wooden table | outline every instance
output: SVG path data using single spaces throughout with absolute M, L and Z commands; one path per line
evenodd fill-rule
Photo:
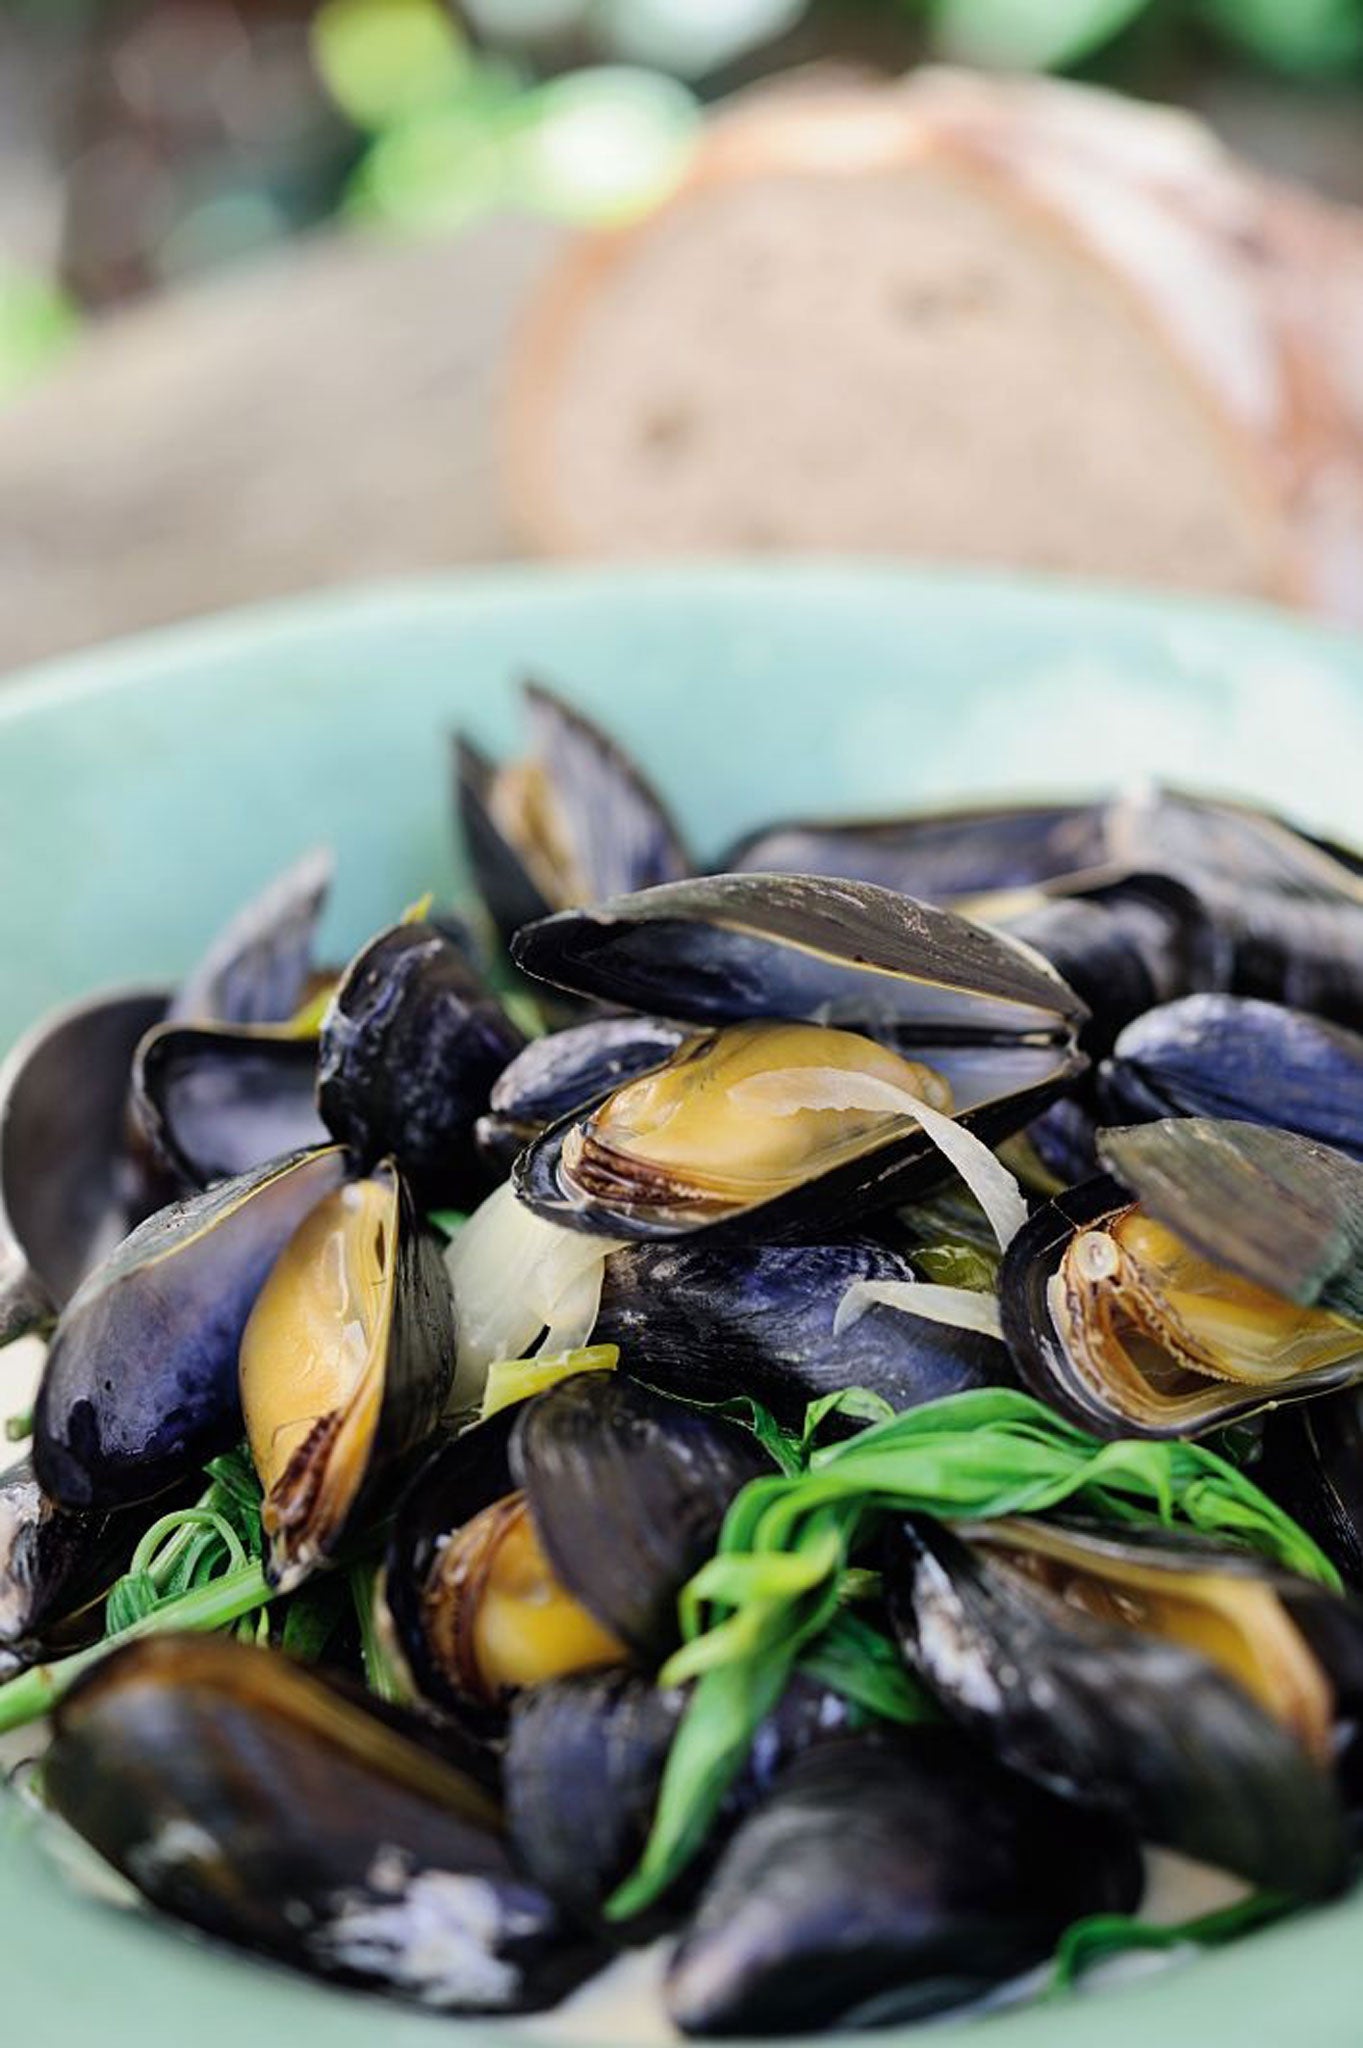
M 359 578 L 504 558 L 517 552 L 501 496 L 495 453 L 506 337 L 562 232 L 540 221 L 502 217 L 451 239 L 394 243 L 360 234 L 328 236 L 111 318 L 86 336 L 69 361 L 0 415 L 0 669 L 139 628 L 239 603 Z

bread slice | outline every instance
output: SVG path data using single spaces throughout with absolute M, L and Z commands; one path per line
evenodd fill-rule
M 905 84 L 761 101 L 717 120 L 684 189 L 641 226 L 579 242 L 555 274 L 522 335 L 515 369 L 508 450 L 513 502 L 531 541 L 553 552 L 624 555 L 769 549 L 845 550 L 1022 565 L 1234 593 L 1305 599 L 1363 619 L 1363 390 L 1363 265 L 1363 232 L 1353 220 L 1245 172 L 1191 119 L 1073 86 L 924 71 Z

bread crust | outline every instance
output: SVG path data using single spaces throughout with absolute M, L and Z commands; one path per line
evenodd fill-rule
M 761 97 L 715 117 L 686 179 L 661 210 L 626 228 L 583 236 L 570 246 L 532 304 L 513 351 L 503 434 L 509 510 L 532 546 L 556 556 L 592 552 L 555 475 L 553 426 L 580 326 L 604 284 L 629 262 L 657 222 L 745 180 L 773 175 L 851 177 L 932 164 L 984 191 L 1034 239 L 1048 236 L 1104 272 L 1105 281 L 1197 398 L 1263 548 L 1265 595 L 1363 621 L 1363 390 L 1355 406 L 1340 370 L 1363 357 L 1363 219 L 1244 170 L 1192 116 L 1139 106 L 1092 88 L 930 70 L 897 84 Z M 1325 334 L 1324 285 L 1346 260 L 1358 269 L 1357 347 Z M 1206 292 L 1179 292 L 1179 263 L 1203 283 Z

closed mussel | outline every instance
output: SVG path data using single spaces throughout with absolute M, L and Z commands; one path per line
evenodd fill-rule
M 1363 1378 L 1363 1165 L 1293 1133 L 1241 1122 L 1188 1117 L 1098 1133 L 1098 1152 L 1109 1175 L 1058 1197 L 1038 1210 L 1009 1246 L 998 1281 L 1004 1332 L 1019 1372 L 1032 1391 L 1098 1435 L 1193 1436 L 1280 1402 L 1303 1399 Z
M 646 1017 L 597 1018 L 533 1039 L 506 1067 L 491 1088 L 487 1113 L 477 1121 L 478 1145 L 497 1172 L 508 1173 L 520 1151 L 550 1125 L 575 1112 L 590 1108 L 627 1082 L 656 1068 L 676 1051 L 687 1034 L 683 1027 Z
M 755 1733 L 748 1758 L 695 1860 L 655 1909 L 625 1921 L 605 1922 L 602 1914 L 611 1895 L 636 1867 L 652 1824 L 666 1760 L 686 1706 L 683 1691 L 660 1689 L 653 1678 L 625 1668 L 564 1677 L 518 1693 L 510 1703 L 503 1762 L 508 1828 L 519 1863 L 558 1903 L 589 1928 L 609 1925 L 615 1938 L 637 1943 L 677 1920 L 736 1823 L 767 1795 L 794 1757 L 848 1732 L 856 1713 L 841 1696 L 799 1672 Z
M 270 1545 L 269 1574 L 281 1590 L 290 1590 L 336 1550 L 357 1512 L 370 1509 L 436 1427 L 454 1375 L 455 1317 L 438 1237 L 421 1223 L 401 1176 L 390 1162 L 363 1179 L 345 1181 L 307 1213 L 275 1262 L 249 1316 L 240 1343 L 241 1402 L 247 1436 L 264 1493 L 263 1522 Z
M 473 1774 L 421 1746 L 420 1726 L 339 1693 L 288 1660 L 223 1638 L 170 1636 L 131 1645 L 104 1662 L 62 1702 L 44 1775 L 47 1795 L 63 1818 L 161 1910 L 212 1935 L 318 1976 L 379 1990 L 429 2009 L 477 2013 L 515 2012 L 552 2004 L 595 1966 L 597 1951 L 563 1926 L 554 1904 L 516 1869 L 502 1835 L 498 1805 Z
M 904 1287 L 915 1277 L 906 1259 L 867 1237 L 831 1244 L 712 1243 L 705 1236 L 676 1244 L 630 1246 L 608 1256 L 593 1342 L 617 1344 L 659 1390 L 693 1400 L 720 1401 L 745 1393 L 758 1399 L 786 1426 L 799 1427 L 808 1402 L 849 1386 L 869 1388 L 898 1410 L 976 1387 L 1008 1383 L 1013 1373 L 1006 1349 L 997 1339 L 873 1303 L 850 1324 L 837 1316 L 850 1288 L 868 1283 Z
M 1268 1417 L 1264 1427 L 1261 1459 L 1255 1470 L 1256 1481 L 1306 1529 L 1355 1592 L 1363 1592 L 1363 1388 L 1351 1387 L 1317 1399 L 1288 1406 Z
M 44 1490 L 69 1509 L 107 1509 L 156 1496 L 235 1443 L 242 1432 L 237 1356 L 248 1317 L 268 1273 L 302 1219 L 341 1183 L 347 1169 L 341 1147 L 327 1147 L 280 1160 L 160 1211 L 130 1235 L 86 1281 L 65 1309 L 54 1331 L 35 1407 L 34 1466 Z
M 350 1147 L 366 1167 L 391 1156 L 424 1205 L 464 1207 L 476 1202 L 492 1182 L 475 1144 L 474 1131 L 495 1079 L 525 1044 L 523 1037 L 472 967 L 463 948 L 435 924 L 423 921 L 398 924 L 369 943 L 346 970 L 323 1021 L 318 1066 L 318 1108 L 331 1133 Z
M 1124 1827 L 1059 1799 L 1000 1768 L 951 1729 L 921 1728 L 901 1733 L 856 1736 L 819 1745 L 797 1759 L 728 1845 L 668 1968 L 665 1997 L 671 2019 L 687 2034 L 760 2036 L 918 2017 L 966 2002 L 1044 1959 L 1067 1924 L 1080 1914 L 1130 1911 L 1140 1895 L 1139 1859 Z
M 903 1523 L 889 1541 L 884 1570 L 892 1615 L 908 1661 L 955 1719 L 992 1747 L 1001 1761 L 1066 1795 L 1122 1815 L 1143 1837 L 1275 1890 L 1314 1896 L 1336 1889 L 1348 1867 L 1344 1815 L 1332 1773 L 1336 1719 L 1355 1716 L 1360 1616 L 1341 1599 L 1226 1546 L 1172 1535 L 1017 1519 L 950 1531 L 926 1521 Z
M 677 1594 L 713 1549 L 726 1509 L 743 1484 L 773 1469 L 753 1436 L 737 1425 L 666 1399 L 616 1372 L 579 1374 L 459 1437 L 424 1468 L 399 1504 L 386 1564 L 386 1596 L 396 1635 L 418 1687 L 436 1701 L 496 1708 L 517 1690 L 578 1671 L 628 1664 L 651 1670 L 677 1641 Z
M 1363 1035 L 1309 1014 L 1257 999 L 1212 993 L 1193 995 L 1151 1010 L 1123 1030 L 1097 1078 L 1104 1119 L 1116 1123 L 1183 1115 L 1231 1118 L 1267 1124 L 1299 1133 L 1363 1159 Z
M 936 905 L 985 893 L 1017 889 L 1100 865 L 1106 858 L 1103 805 L 1041 803 L 926 811 L 898 818 L 776 822 L 746 834 L 729 848 L 719 864 L 725 870 L 820 875 L 876 884 Z
M 585 1116 L 569 1116 L 529 1145 L 512 1174 L 517 1193 L 537 1213 L 569 1226 L 630 1239 L 670 1238 L 713 1226 L 771 1238 L 805 1227 L 811 1215 L 847 1217 L 906 1198 L 947 1171 L 924 1126 L 955 1118 L 989 1143 L 1022 1126 L 1084 1066 L 1073 1042 L 1083 1005 L 1037 957 L 954 916 L 874 888 L 801 877 L 730 875 L 667 887 L 547 921 L 520 934 L 515 951 L 522 967 L 575 992 L 700 1025 L 665 1063 L 619 1088 Z
M 480 895 L 505 940 L 523 924 L 551 912 L 678 878 L 691 872 L 691 862 L 676 827 L 653 788 L 616 742 L 584 715 L 539 685 L 528 684 L 524 692 L 531 744 L 526 758 L 497 767 L 463 736 L 455 745 L 455 800 L 460 829 Z

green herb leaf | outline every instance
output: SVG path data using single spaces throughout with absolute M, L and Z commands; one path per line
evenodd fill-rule
M 154 1611 L 161 1601 L 161 1595 L 154 1580 L 145 1572 L 129 1572 L 120 1579 L 111 1590 L 106 1602 L 105 1615 L 105 1634 L 116 1635 L 126 1631 Z
M 683 1590 L 678 1604 L 684 1642 L 659 1674 L 663 1685 L 696 1682 L 665 1770 L 653 1829 L 640 1866 L 608 1904 L 609 1915 L 622 1918 L 653 1901 L 678 1875 L 705 1834 L 767 1707 L 836 1616 L 855 1547 L 869 1539 L 886 1514 L 925 1513 L 947 1520 L 1038 1514 L 1068 1502 L 1111 1523 L 1182 1524 L 1240 1542 L 1336 1590 L 1339 1576 L 1305 1532 L 1237 1469 L 1203 1446 L 1175 1441 L 1100 1441 L 1066 1423 L 1033 1397 L 1003 1388 L 953 1396 L 898 1415 L 845 1441 L 812 1451 L 808 1471 L 754 1480 L 730 1504 L 716 1553 Z
M 280 1639 L 281 1651 L 301 1662 L 316 1663 L 338 1628 L 350 1604 L 349 1589 L 345 1580 L 338 1577 L 319 1576 L 310 1581 L 287 1601 Z
M 879 1424 L 892 1419 L 896 1411 L 884 1397 L 865 1387 L 850 1387 L 809 1402 L 806 1410 L 802 1435 L 799 1441 L 800 1470 L 807 1466 L 823 1424 L 829 1417 L 842 1416 L 872 1424 Z
M 934 1283 L 989 1294 L 996 1292 L 999 1259 L 997 1253 L 992 1256 L 986 1247 L 962 1243 L 940 1243 L 914 1247 L 911 1256 L 913 1266 L 922 1278 Z
M 872 1717 L 905 1725 L 940 1720 L 940 1711 L 933 1699 L 905 1667 L 896 1644 L 879 1628 L 850 1612 L 841 1611 L 801 1659 L 799 1669 L 837 1693 Z
M 1043 1995 L 1054 1996 L 1069 1992 L 1091 1969 L 1114 1956 L 1134 1951 L 1170 1951 L 1189 1945 L 1208 1947 L 1222 1945 L 1283 1917 L 1301 1904 L 1283 1894 L 1257 1893 L 1230 1906 L 1177 1924 L 1159 1926 L 1124 1915 L 1093 1915 L 1072 1923 L 1062 1936 L 1055 1953 L 1052 1976 Z
M 402 1674 L 384 1638 L 379 1615 L 376 1567 L 357 1564 L 348 1573 L 349 1588 L 360 1632 L 366 1683 L 373 1694 L 384 1702 L 402 1704 L 411 1696 Z
M 6 1442 L 13 1444 L 25 1442 L 32 1438 L 34 1431 L 34 1421 L 32 1408 L 9 1417 L 4 1426 L 4 1438 Z
M 427 1221 L 451 1238 L 468 1222 L 467 1212 L 450 1209 L 439 1209 L 427 1212 Z
M 82 1674 L 95 1666 L 120 1644 L 162 1631 L 185 1630 L 208 1632 L 232 1627 L 245 1616 L 262 1610 L 273 1596 L 260 1563 L 251 1562 L 222 1576 L 206 1587 L 197 1588 L 173 1600 L 163 1600 L 151 1611 L 103 1640 L 56 1663 L 39 1665 L 0 1686 L 0 1734 L 32 1723 L 47 1714 Z

